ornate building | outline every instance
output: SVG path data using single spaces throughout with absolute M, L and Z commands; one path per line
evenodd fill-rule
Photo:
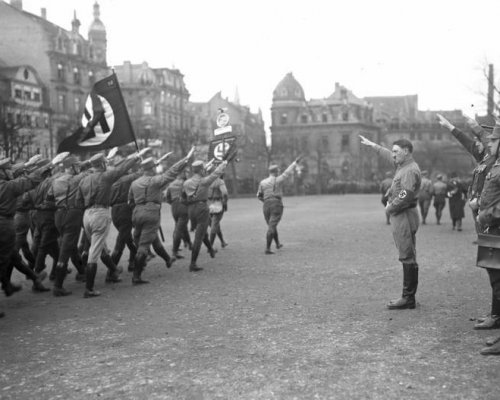
M 145 62 L 137 65 L 127 61 L 122 65 L 113 67 L 116 72 L 135 132 L 138 139 L 153 147 L 157 147 L 159 151 L 174 150 L 185 154 L 192 144 L 188 138 L 190 134 L 191 119 L 186 109 L 190 94 L 184 83 L 184 76 L 178 69 L 160 68 L 152 68 Z
M 0 142 L 5 155 L 14 159 L 26 159 L 35 153 L 43 154 L 46 158 L 50 155 L 48 144 L 50 143 L 49 126 L 49 109 L 43 101 L 46 96 L 46 89 L 36 71 L 30 66 L 0 67 Z
M 48 148 L 51 155 L 62 137 L 67 136 L 78 122 L 85 100 L 94 82 L 109 73 L 106 63 L 106 52 L 107 44 L 105 27 L 100 19 L 100 9 L 98 3 L 94 4 L 94 19 L 88 30 L 88 39 L 84 38 L 80 32 L 80 23 L 75 14 L 71 23 L 71 30 L 66 30 L 48 21 L 46 9 L 42 9 L 40 16 L 24 11 L 22 5 L 22 0 L 12 0 L 10 4 L 0 0 L 0 51 L 1 57 L 6 66 L 29 66 L 37 71 L 39 79 L 45 88 L 43 102 L 50 110 L 48 126 L 49 134 L 49 141 L 40 145 Z
M 378 159 L 373 153 L 361 146 L 358 135 L 363 135 L 375 141 L 379 141 L 379 127 L 373 122 L 373 109 L 366 101 L 357 97 L 346 88 L 336 82 L 334 92 L 326 98 L 306 100 L 304 90 L 292 73 L 288 73 L 276 87 L 274 91 L 271 111 L 272 155 L 274 161 L 284 165 L 288 164 L 299 155 L 304 155 L 304 170 L 295 177 L 296 191 L 302 186 L 314 186 L 319 193 L 326 191 L 331 180 L 368 180 L 378 173 Z

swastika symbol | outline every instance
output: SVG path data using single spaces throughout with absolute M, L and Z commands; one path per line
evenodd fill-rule
M 215 146 L 213 153 L 214 156 L 217 160 L 222 161 L 224 154 L 226 154 L 230 147 L 230 144 L 226 142 L 221 142 Z

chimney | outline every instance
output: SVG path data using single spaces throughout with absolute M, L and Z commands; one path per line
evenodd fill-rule
M 47 18 L 47 12 L 46 8 L 41 8 L 41 16 L 45 21 Z
M 494 107 L 494 73 L 493 64 L 489 64 L 488 79 L 488 88 L 487 109 L 487 114 L 489 117 L 493 117 Z
M 10 5 L 20 10 L 23 10 L 23 7 L 22 0 L 11 0 Z

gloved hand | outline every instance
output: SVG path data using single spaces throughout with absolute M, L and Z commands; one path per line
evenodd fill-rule
M 33 165 L 40 161 L 42 158 L 43 157 L 39 154 L 37 154 L 33 156 L 23 165 L 26 167 L 32 166 Z

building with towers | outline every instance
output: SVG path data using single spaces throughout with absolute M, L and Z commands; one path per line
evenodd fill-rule
M 94 82 L 109 74 L 106 61 L 107 43 L 105 26 L 100 19 L 100 8 L 97 2 L 93 6 L 94 19 L 88 30 L 88 38 L 84 37 L 80 31 L 80 23 L 75 12 L 71 21 L 71 29 L 67 30 L 47 20 L 47 10 L 42 8 L 39 16 L 23 10 L 22 0 L 11 0 L 10 4 L 0 0 L 0 65 L 7 67 L 27 66 L 35 70 L 43 86 L 42 95 L 43 104 L 49 111 L 47 126 L 49 133 L 49 143 L 42 144 L 49 149 L 49 154 L 53 154 L 58 142 L 70 133 L 79 122 L 86 98 Z M 28 116 L 20 115 L 20 120 L 25 124 Z
M 297 172 L 294 177 L 295 192 L 300 192 L 302 187 L 309 187 L 318 193 L 325 193 L 333 180 L 355 180 L 359 181 L 370 180 L 378 173 L 378 160 L 376 156 L 362 147 L 358 135 L 363 135 L 378 143 L 380 130 L 373 120 L 373 109 L 367 101 L 357 97 L 345 87 L 336 82 L 333 92 L 327 98 L 306 100 L 304 89 L 290 71 L 278 84 L 273 93 L 271 112 L 272 155 L 273 161 L 286 166 L 299 155 L 303 155 L 303 170 Z

